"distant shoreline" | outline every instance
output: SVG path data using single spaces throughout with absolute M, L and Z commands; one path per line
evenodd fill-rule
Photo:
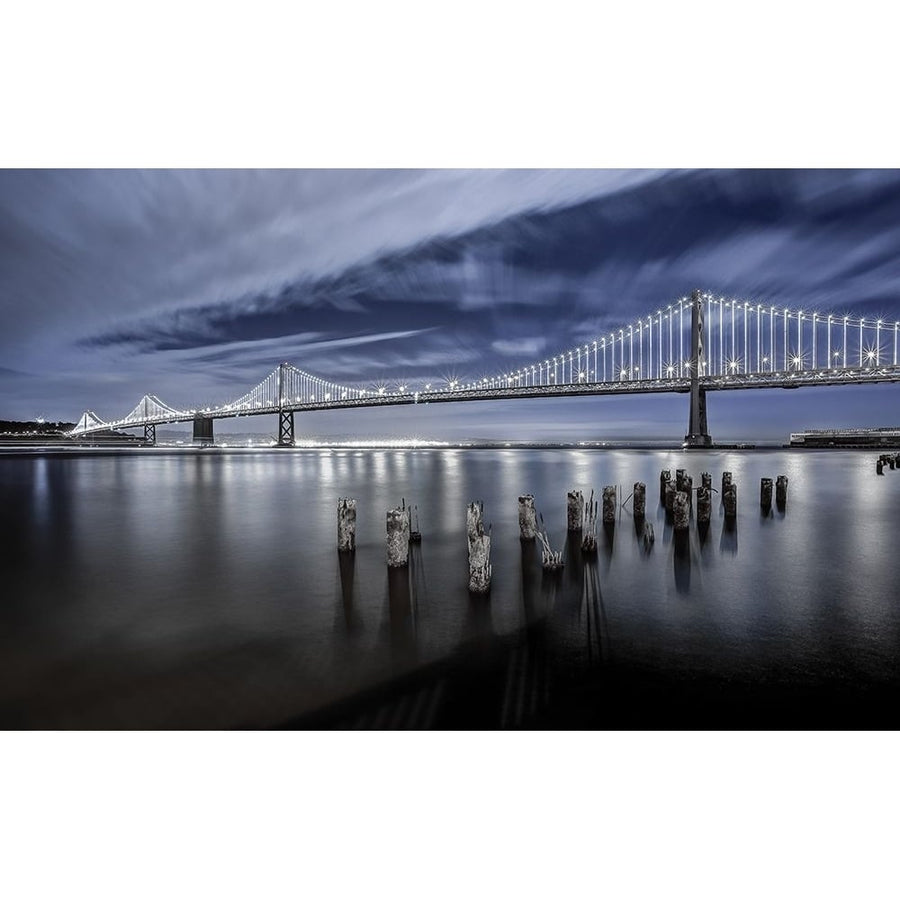
M 637 442 L 565 443 L 561 442 L 545 443 L 523 442 L 414 444 L 404 445 L 388 442 L 367 444 L 363 446 L 330 442 L 285 448 L 269 445 L 226 445 L 159 444 L 155 446 L 117 443 L 64 445 L 60 443 L 0 442 L 0 457 L 29 456 L 81 457 L 90 456 L 174 454 L 183 455 L 220 455 L 271 452 L 275 454 L 330 451 L 343 452 L 423 451 L 536 450 L 575 451 L 621 451 L 682 452 L 693 455 L 704 452 L 746 452 L 799 451 L 803 452 L 854 451 L 875 452 L 879 447 L 861 446 L 805 447 L 779 443 L 723 443 L 704 448 L 684 448 L 679 442 Z

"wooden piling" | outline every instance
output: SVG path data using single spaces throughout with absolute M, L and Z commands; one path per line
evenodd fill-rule
M 602 509 L 603 523 L 606 524 L 614 523 L 616 518 L 617 496 L 616 486 L 608 485 L 603 487 L 602 502 Z
M 726 519 L 733 519 L 736 517 L 737 505 L 737 486 L 733 483 L 729 483 L 727 488 L 724 493 L 723 498 Z
M 598 510 L 598 505 L 594 498 L 594 492 L 592 491 L 588 502 L 584 508 L 584 512 L 582 528 L 582 537 L 581 548 L 583 553 L 588 554 L 596 553 L 597 549 L 596 529 L 596 525 Z
M 409 509 L 405 507 L 388 510 L 386 522 L 387 530 L 387 565 L 392 568 L 402 567 L 408 565 L 409 543 Z
M 490 589 L 492 570 L 490 562 L 490 548 L 491 538 L 489 533 L 485 533 L 483 525 L 483 503 L 473 502 L 467 506 L 467 529 L 469 580 L 469 591 L 476 594 L 486 594 Z
M 690 507 L 687 493 L 683 491 L 677 491 L 674 498 L 673 507 L 674 528 L 676 532 L 682 532 L 688 530 L 690 519 Z
M 766 477 L 762 477 L 760 483 L 760 505 L 762 509 L 767 512 L 771 509 L 772 504 L 773 484 L 773 479 Z
M 534 540 L 537 534 L 537 521 L 533 495 L 527 494 L 518 498 L 518 511 L 520 534 L 520 540 L 525 541 Z
M 687 494 L 689 507 L 693 507 L 693 480 L 691 475 L 685 475 L 682 481 L 683 485 L 682 490 Z
M 417 544 L 421 543 L 422 537 L 419 528 L 417 505 L 409 507 L 409 513 L 411 517 L 411 530 L 409 536 L 410 543 Z M 414 515 L 414 521 L 412 518 Z
M 723 471 L 722 475 L 721 492 L 722 490 L 723 499 L 728 486 L 732 483 L 732 472 L 728 471 Z
M 698 524 L 709 524 L 711 516 L 711 490 L 710 486 L 704 485 L 697 489 L 697 520 Z
M 676 469 L 676 475 L 675 479 L 676 491 L 683 491 L 684 480 L 686 472 L 686 469 Z
M 711 474 L 707 472 L 703 472 L 701 475 L 701 484 L 703 488 L 711 489 L 712 482 L 712 478 Z
M 655 542 L 655 537 L 653 524 L 650 522 L 645 522 L 643 529 L 643 542 L 645 549 L 649 549 L 651 545 Z
M 646 502 L 646 485 L 642 482 L 635 482 L 633 488 L 633 514 L 635 519 L 643 519 L 645 516 Z
M 785 507 L 787 498 L 788 481 L 788 477 L 782 474 L 777 476 L 776 481 L 776 504 L 780 509 Z
M 580 530 L 582 526 L 584 502 L 583 493 L 579 490 L 569 491 L 567 495 L 567 531 L 576 531 Z
M 337 507 L 338 521 L 338 549 L 342 552 L 354 551 L 355 547 L 356 512 L 356 500 L 349 498 L 339 498 Z
M 883 465 L 884 465 L 883 461 L 880 457 L 876 462 L 876 475 L 883 475 Z
M 668 514 L 673 514 L 674 501 L 676 493 L 677 493 L 675 483 L 668 481 L 665 487 L 665 509 Z
M 662 470 L 660 476 L 660 505 L 665 505 L 665 500 L 666 484 L 671 481 L 671 470 Z

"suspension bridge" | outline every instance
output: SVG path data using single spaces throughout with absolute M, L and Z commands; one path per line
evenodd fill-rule
M 900 382 L 898 351 L 899 321 L 795 309 L 728 299 L 698 290 L 662 308 L 554 356 L 512 370 L 473 380 L 426 379 L 389 388 L 335 383 L 283 362 L 249 392 L 229 402 L 203 408 L 179 409 L 148 393 L 125 418 L 105 421 L 88 409 L 69 435 L 73 438 L 132 428 L 143 428 L 145 442 L 156 443 L 156 426 L 191 421 L 195 443 L 213 443 L 213 421 L 240 416 L 278 415 L 278 445 L 291 446 L 294 442 L 294 413 L 316 410 L 556 396 L 605 395 L 672 392 L 691 394 L 685 447 L 711 446 L 706 410 L 706 394 L 711 391 Z

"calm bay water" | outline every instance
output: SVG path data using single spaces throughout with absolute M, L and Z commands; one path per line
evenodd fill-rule
M 254 727 L 318 721 L 302 717 L 345 703 L 350 721 L 368 715 L 363 697 L 396 678 L 424 678 L 402 702 L 373 709 L 370 726 L 527 725 L 553 706 L 561 685 L 570 687 L 562 725 L 602 725 L 605 695 L 620 709 L 608 722 L 667 728 L 677 723 L 663 714 L 669 701 L 692 714 L 687 724 L 719 728 L 722 713 L 752 699 L 756 725 L 768 723 L 761 706 L 783 711 L 772 723 L 785 726 L 811 702 L 819 712 L 814 724 L 843 726 L 840 715 L 828 720 L 830 699 L 840 697 L 844 711 L 873 698 L 897 700 L 900 688 L 900 472 L 876 477 L 873 452 L 488 450 L 156 451 L 0 457 L 0 535 L 4 556 L 0 635 L 0 723 L 6 727 L 69 728 Z M 556 577 L 542 574 L 538 552 L 518 539 L 517 495 L 533 492 L 556 547 L 564 546 L 566 490 L 621 485 L 626 497 L 637 479 L 647 482 L 647 517 L 656 527 L 656 543 L 646 551 L 626 504 L 611 535 L 600 534 L 598 556 L 584 561 L 574 541 L 565 546 L 567 565 Z M 678 553 L 658 498 L 659 471 L 681 466 L 699 483 L 701 472 L 733 471 L 739 495 L 737 526 L 728 530 L 715 493 L 712 525 L 703 539 L 692 523 L 689 548 Z M 485 522 L 493 524 L 493 586 L 489 599 L 468 596 L 464 507 L 473 498 L 484 501 Z M 385 511 L 402 500 L 417 504 L 423 542 L 411 548 L 410 571 L 390 575 L 385 564 Z M 358 499 L 357 551 L 342 561 L 336 549 L 336 502 L 341 495 Z M 763 517 L 758 506 L 760 476 L 789 475 L 788 509 Z M 441 718 L 455 679 L 476 692 L 470 717 L 457 698 L 454 716 Z M 872 712 L 864 725 L 897 728 L 896 701 Z

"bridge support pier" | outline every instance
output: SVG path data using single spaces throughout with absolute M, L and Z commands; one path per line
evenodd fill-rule
M 144 444 L 156 445 L 156 424 L 148 424 L 144 426 Z
M 208 417 L 199 416 L 195 416 L 193 420 L 193 444 L 210 445 L 214 443 L 213 430 L 213 419 Z
M 708 432 L 706 405 L 706 391 L 700 387 L 699 379 L 705 356 L 703 344 L 703 316 L 702 297 L 699 290 L 694 290 L 692 294 L 691 331 L 691 355 L 690 366 L 691 378 L 689 428 L 683 444 L 684 448 L 703 448 L 712 446 L 712 439 Z
M 294 415 L 293 411 L 279 410 L 279 420 L 278 447 L 290 447 L 294 446 Z

